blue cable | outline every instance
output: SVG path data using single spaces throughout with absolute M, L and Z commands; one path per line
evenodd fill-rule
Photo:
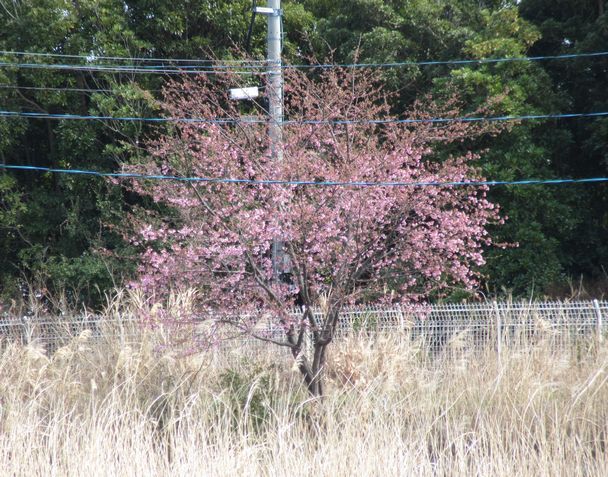
M 69 58 L 80 59 L 85 61 L 112 60 L 142 62 L 152 61 L 169 62 L 213 63 L 215 63 L 219 60 L 207 59 L 192 59 L 170 58 L 150 57 L 146 58 L 142 57 L 101 56 L 93 54 L 85 55 L 79 55 L 39 52 L 14 51 L 6 50 L 0 50 L 0 55 L 29 56 L 60 58 Z M 225 63 L 236 63 L 262 62 L 265 60 L 220 60 Z
M 340 64 L 285 65 L 282 67 L 287 69 L 292 68 L 302 69 L 309 68 L 331 68 L 335 67 L 350 68 L 369 68 L 380 67 L 387 68 L 409 66 L 449 65 L 478 64 L 536 61 L 597 57 L 608 56 L 608 52 L 593 52 L 591 53 L 585 53 L 558 55 L 535 56 L 529 57 L 515 57 L 495 58 L 473 59 L 441 60 L 415 61 L 376 63 L 362 63 Z
M 225 73 L 241 75 L 262 74 L 266 72 L 254 72 L 250 70 L 244 71 L 228 71 L 235 66 L 227 65 L 216 65 L 212 67 L 201 69 L 197 66 L 183 66 L 167 68 L 156 65 L 143 65 L 139 66 L 125 65 L 79 65 L 59 64 L 25 63 L 0 62 L 0 68 L 48 69 L 55 70 L 82 71 L 91 71 L 117 73 L 130 73 L 147 74 L 151 73 L 168 74 L 216 74 Z M 246 69 L 246 66 L 239 66 L 238 69 Z
M 547 185 L 608 182 L 608 177 L 600 177 L 577 179 L 559 179 L 539 180 L 535 179 L 511 181 L 451 181 L 441 182 L 437 181 L 423 182 L 376 182 L 362 181 L 358 182 L 338 181 L 276 180 L 264 180 L 225 178 L 188 177 L 168 175 L 148 175 L 136 173 L 119 173 L 103 172 L 90 170 L 62 169 L 34 166 L 12 165 L 0 164 L 0 169 L 32 171 L 48 173 L 68 174 L 143 180 L 165 180 L 186 182 L 203 183 L 247 184 L 258 185 L 281 185 L 304 186 L 375 187 L 413 187 L 480 186 L 534 185 Z
M 385 119 L 333 120 L 285 120 L 280 124 L 287 125 L 320 125 L 393 124 L 447 123 L 452 122 L 487 122 L 530 120 L 553 119 L 564 119 L 608 116 L 608 111 L 600 112 L 533 115 L 483 117 L 428 118 L 424 119 Z M 222 124 L 233 124 L 237 123 L 248 124 L 266 124 L 269 120 L 245 120 L 225 118 L 208 119 L 195 117 L 191 118 L 133 117 L 119 117 L 95 115 L 54 114 L 50 113 L 10 111 L 0 111 L 0 117 L 12 118 L 17 117 L 36 119 L 79 120 L 107 120 L 141 122 L 168 122 Z
M 594 113 L 577 113 L 557 114 L 535 115 L 507 116 L 483 117 L 467 117 L 445 118 L 411 119 L 396 119 L 352 120 L 320 120 L 284 121 L 283 124 L 334 124 L 338 125 L 357 124 L 405 124 L 428 123 L 468 122 L 479 122 L 486 121 L 490 122 L 503 121 L 533 120 L 538 119 L 560 119 L 608 116 L 608 112 L 596 112 Z
M 213 60 L 164 59 L 158 58 L 143 59 L 141 60 L 123 57 L 95 57 L 101 59 L 111 59 L 141 61 L 190 62 L 195 63 L 202 62 L 211 63 L 204 69 L 194 70 L 200 66 L 186 65 L 172 66 L 168 67 L 164 65 L 111 65 L 107 64 L 91 65 L 20 63 L 0 63 L 0 67 L 7 66 L 30 68 L 52 68 L 56 69 L 117 70 L 121 71 L 142 70 L 136 72 L 161 73 L 165 72 L 176 73 L 206 73 L 213 72 L 217 69 L 234 68 L 235 63 L 240 69 L 260 69 L 267 68 L 269 62 L 258 60 L 220 60 L 220 64 L 213 64 Z M 496 63 L 541 61 L 601 57 L 608 56 L 608 51 L 524 57 L 514 57 L 471 59 L 412 61 L 375 63 L 299 64 L 292 65 L 284 64 L 280 68 L 289 69 L 368 68 L 388 68 L 410 66 L 483 64 Z M 91 62 L 96 58 L 88 56 L 1 51 L 5 55 L 59 57 L 76 58 Z

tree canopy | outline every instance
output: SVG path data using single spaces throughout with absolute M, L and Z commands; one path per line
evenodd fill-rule
M 289 122 L 284 126 L 279 154 L 272 154 L 265 123 L 176 123 L 169 132 L 150 144 L 149 160 L 125 167 L 126 172 L 157 175 L 246 178 L 250 183 L 132 181 L 133 190 L 172 210 L 131 216 L 132 244 L 142 248 L 138 280 L 132 284 L 154 299 L 180 289 L 195 287 L 200 291 L 199 315 L 217 325 L 216 312 L 222 313 L 219 321 L 256 334 L 257 319 L 268 319 L 285 330 L 284 346 L 291 348 L 312 394 L 321 394 L 320 375 L 327 345 L 331 342 L 342 306 L 355 303 L 416 301 L 457 285 L 471 290 L 478 282 L 475 268 L 484 264 L 483 248 L 492 242 L 486 230 L 489 224 L 502 222 L 496 206 L 486 199 L 487 187 L 471 186 L 461 187 L 331 186 L 323 183 L 417 183 L 454 182 L 481 179 L 471 163 L 477 156 L 466 151 L 438 161 L 428 160 L 436 147 L 499 131 L 495 124 L 453 122 L 448 124 L 418 123 L 411 125 L 359 121 L 379 117 L 391 119 L 388 93 L 378 73 L 348 69 L 328 69 L 312 77 L 293 69 L 285 72 L 286 112 Z M 229 101 L 230 74 L 217 78 L 201 77 L 169 84 L 164 107 L 169 118 L 186 113 L 188 117 L 233 118 L 240 114 L 238 103 Z M 409 117 L 458 116 L 454 100 L 437 105 L 431 102 L 415 105 Z M 304 333 L 312 330 L 314 355 L 311 363 L 302 353 Z M 305 310 L 305 322 L 294 322 L 291 312 L 297 304 Z M 316 182 L 308 185 L 262 183 L 275 180 Z M 323 309 L 322 323 L 316 323 L 311 314 L 314 307 Z M 327 122 L 356 119 L 354 124 Z M 272 255 L 277 243 L 284 252 Z M 234 313 L 237 318 L 226 318 L 225 312 Z

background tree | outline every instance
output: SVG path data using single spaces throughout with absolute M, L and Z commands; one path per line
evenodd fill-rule
M 573 240 L 577 225 L 582 220 L 571 188 L 547 187 L 506 187 L 493 189 L 489 196 L 500 203 L 504 213 L 510 218 L 504 226 L 491 231 L 496 241 L 518 243 L 518 247 L 504 250 L 494 249 L 488 252 L 488 263 L 484 270 L 487 286 L 492 290 L 504 288 L 518 295 L 532 291 L 542 292 L 564 280 L 570 264 L 560 245 Z M 434 79 L 434 88 L 436 96 L 454 90 L 459 91 L 468 107 L 473 108 L 498 95 L 502 97 L 495 110 L 496 115 L 536 115 L 560 113 L 565 107 L 563 97 L 553 91 L 553 84 L 540 62 L 508 62 L 470 65 L 454 68 L 445 76 Z M 563 178 L 565 171 L 560 169 L 558 155 L 570 139 L 557 121 L 523 121 L 500 137 L 485 139 L 465 146 L 478 149 L 490 148 L 480 163 L 486 176 L 508 181 L 530 178 Z M 516 6 L 498 8 L 478 10 L 476 30 L 464 43 L 458 56 L 475 59 L 514 57 L 523 57 L 542 36 L 537 28 L 520 17 Z
M 541 37 L 529 51 L 534 55 L 553 55 L 605 51 L 608 43 L 608 12 L 606 0 L 574 0 L 559 2 L 552 2 L 540 0 L 523 0 L 520 6 L 521 15 L 539 28 Z M 589 285 L 595 283 L 595 293 L 605 292 L 608 264 L 608 188 L 604 183 L 595 187 L 584 187 L 570 188 L 563 195 L 568 195 L 579 219 L 575 223 L 572 232 L 557 245 L 568 273 L 575 277 L 586 277 Z M 591 121 L 561 121 L 547 128 L 547 135 L 554 134 L 557 140 L 554 144 L 552 159 L 560 175 L 580 177 L 606 176 L 608 169 L 608 121 L 604 117 Z M 608 89 L 604 87 L 608 79 L 608 59 L 603 58 L 580 58 L 574 61 L 549 62 L 543 67 L 563 99 L 561 111 L 606 111 L 608 106 Z
M 7 63 L 70 64 L 84 66 L 111 64 L 125 66 L 159 64 L 176 67 L 172 61 L 139 61 L 148 58 L 231 58 L 237 46 L 243 46 L 251 14 L 251 0 L 191 1 L 186 2 L 91 0 L 22 0 L 13 2 L 0 1 L 0 50 L 88 56 L 88 61 L 81 58 L 0 54 L 0 60 Z M 140 198 L 104 181 L 92 178 L 55 176 L 21 172 L 9 173 L 3 170 L 0 179 L 3 192 L 7 186 L 20 201 L 3 200 L 4 214 L 0 216 L 0 268 L 0 297 L 17 297 L 20 293 L 19 280 L 24 279 L 45 289 L 52 295 L 67 290 L 73 304 L 100 305 L 104 294 L 132 272 L 131 261 L 123 259 L 133 253 L 111 226 L 121 221 L 126 210 L 141 203 Z M 170 75 L 126 71 L 120 72 L 9 67 L 5 64 L 0 70 L 0 109 L 44 113 L 141 117 L 158 115 L 157 100 L 163 85 Z M 109 171 L 117 170 L 122 162 L 136 161 L 143 139 L 159 133 L 143 123 L 15 119 L 0 118 L 0 162 L 12 164 Z M 311 18 L 298 4 L 285 5 L 285 22 L 290 32 L 285 44 L 285 55 L 296 52 L 299 32 L 307 28 Z M 265 41 L 265 24 L 259 16 L 253 28 L 252 55 L 263 56 Z M 125 61 L 110 59 L 94 59 L 101 57 L 126 57 Z M 100 254 L 99 250 L 110 250 L 111 254 Z
M 348 187 L 284 185 L 150 181 L 133 183 L 133 189 L 166 206 L 162 213 L 128 221 L 139 225 L 131 240 L 142 247 L 139 286 L 151 297 L 194 285 L 200 288 L 202 310 L 249 313 L 247 320 L 223 315 L 218 321 L 290 349 L 312 395 L 322 394 L 321 378 L 327 345 L 332 341 L 341 308 L 352 303 L 414 301 L 457 283 L 471 289 L 477 283 L 472 268 L 483 265 L 483 247 L 491 242 L 486 231 L 487 224 L 500 222 L 496 207 L 485 199 L 486 191 L 478 187 Z M 283 159 L 279 162 L 269 155 L 266 126 L 240 122 L 236 124 L 175 123 L 171 132 L 152 144 L 150 160 L 126 169 L 148 174 L 235 178 L 253 180 L 401 182 L 462 181 L 480 177 L 468 164 L 475 156 L 466 152 L 439 162 L 430 160 L 435 145 L 448 143 L 495 130 L 495 126 L 456 122 L 440 126 L 424 123 L 411 128 L 395 124 L 374 124 L 365 120 L 390 117 L 387 94 L 376 76 L 368 72 L 335 70 L 320 72 L 317 81 L 293 70 L 286 75 L 287 123 L 284 130 Z M 226 97 L 231 78 L 200 78 L 172 84 L 164 106 L 168 115 L 185 114 L 190 117 L 239 118 L 239 108 Z M 430 104 L 411 113 L 413 117 L 459 114 L 454 100 L 436 109 Z M 279 265 L 283 275 L 279 281 L 273 273 L 271 250 L 274 239 L 283 243 L 287 260 Z M 282 341 L 264 335 L 256 323 L 267 318 L 286 332 Z M 312 333 L 313 356 L 309 358 L 303 352 L 306 329 Z M 296 304 L 304 307 L 303 321 L 295 321 L 290 312 Z M 312 314 L 314 306 L 324 310 L 320 323 Z M 325 124 L 334 120 L 355 120 L 356 124 Z M 305 120 L 319 121 L 323 124 L 301 123 Z
M 544 1 L 454 0 L 423 1 L 419 0 L 284 0 L 285 53 L 286 60 L 302 64 L 312 52 L 319 57 L 332 55 L 335 62 L 392 62 L 571 53 L 605 50 L 606 38 L 606 1 L 593 0 Z M 113 227 L 135 206 L 153 207 L 147 199 L 98 179 L 0 171 L 3 194 L 0 218 L 0 295 L 5 299 L 19 295 L 19 279 L 38 282 L 51 293 L 71 289 L 72 301 L 98 306 L 105 292 L 133 272 L 132 247 L 124 243 Z M 163 0 L 32 0 L 0 1 L 0 50 L 85 55 L 90 59 L 0 55 L 1 62 L 101 64 L 141 64 L 145 58 L 244 58 L 237 50 L 244 45 L 251 16 L 251 0 L 192 0 L 169 3 Z M 504 289 L 519 295 L 534 293 L 562 294 L 570 276 L 599 283 L 595 294 L 599 296 L 608 258 L 606 245 L 608 200 L 605 185 L 493 188 L 491 196 L 511 219 L 505 226 L 490 231 L 497 241 L 518 242 L 519 248 L 490 251 L 483 281 L 494 294 Z M 497 111 L 512 114 L 605 111 L 607 63 L 605 58 L 459 66 L 437 65 L 382 69 L 384 82 L 399 95 L 390 102 L 393 115 L 408 111 L 416 99 L 430 91 L 438 99 L 457 89 L 463 94 L 465 113 L 474 110 L 499 91 L 506 97 Z M 491 179 L 581 177 L 606 175 L 606 119 L 521 122 L 507 134 L 435 148 L 437 158 L 468 150 L 483 151 L 479 164 Z M 157 116 L 160 91 L 171 75 L 150 73 L 50 70 L 0 66 L 0 103 L 3 110 L 119 116 Z M 142 154 L 141 142 L 164 132 L 140 123 L 43 120 L 0 118 L 0 163 L 116 171 Z M 259 15 L 253 27 L 251 57 L 262 60 L 265 49 L 265 21 Z M 258 80 L 251 74 L 234 83 L 253 84 Z M 98 59 L 102 56 L 128 57 L 128 61 Z

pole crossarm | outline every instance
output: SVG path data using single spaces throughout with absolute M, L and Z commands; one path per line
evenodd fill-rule
M 283 12 L 283 10 L 279 8 L 267 7 L 255 7 L 254 12 L 257 14 L 272 16 L 278 16 L 278 17 L 282 16 Z

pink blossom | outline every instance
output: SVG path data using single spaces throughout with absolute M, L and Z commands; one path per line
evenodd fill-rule
M 364 300 L 417 301 L 431 292 L 458 283 L 470 288 L 476 285 L 476 266 L 483 264 L 482 248 L 491 243 L 485 227 L 500 222 L 498 207 L 488 201 L 483 187 L 342 187 L 170 182 L 160 181 L 132 186 L 137 191 L 174 208 L 170 228 L 165 217 L 149 213 L 141 219 L 131 219 L 137 228 L 131 240 L 155 245 L 141 253 L 139 286 L 151 293 L 182 286 L 199 286 L 205 306 L 228 310 L 273 309 L 281 325 L 289 327 L 284 311 L 295 305 L 317 306 L 326 301 L 334 308 Z M 149 145 L 149 162 L 125 168 L 131 172 L 267 180 L 405 182 L 458 181 L 482 179 L 469 163 L 477 157 L 469 151 L 440 162 L 426 160 L 437 142 L 448 143 L 494 130 L 496 126 L 465 123 L 397 125 L 364 123 L 335 125 L 290 123 L 283 128 L 283 158 L 280 162 L 270 157 L 265 125 L 245 123 L 237 125 L 174 123 L 174 132 Z M 296 71 L 286 70 L 286 117 L 292 121 L 391 117 L 384 90 L 373 86 L 376 78 L 364 71 L 324 71 L 317 82 Z M 168 116 L 239 117 L 238 105 L 226 98 L 229 84 L 234 78 L 212 80 L 204 76 L 173 84 L 168 90 L 165 105 Z M 270 253 L 274 239 L 285 241 L 290 283 L 274 280 Z M 442 106 L 416 107 L 410 114 L 415 118 L 458 114 L 454 101 Z

